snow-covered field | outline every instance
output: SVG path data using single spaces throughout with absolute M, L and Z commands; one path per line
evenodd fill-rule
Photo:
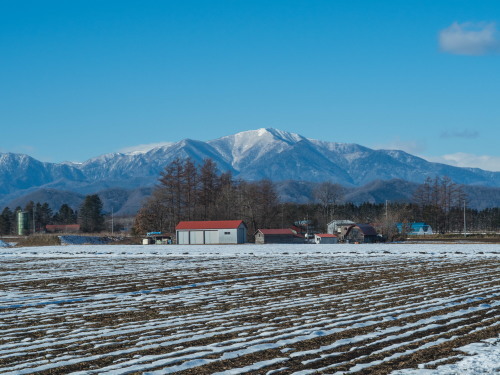
M 0 247 L 0 374 L 51 373 L 106 374 L 142 373 L 157 374 L 390 374 L 492 374 L 500 371 L 500 284 L 500 245 L 406 245 L 388 244 L 384 245 L 330 245 L 142 246 L 94 245 L 25 248 Z

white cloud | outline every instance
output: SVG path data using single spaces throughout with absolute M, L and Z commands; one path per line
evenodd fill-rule
M 475 130 L 464 129 L 466 130 L 461 130 L 443 131 L 440 136 L 441 138 L 445 139 L 460 138 L 471 139 L 478 138 L 479 136 L 479 132 Z
M 119 150 L 118 152 L 123 153 L 145 153 L 155 148 L 159 147 L 172 145 L 174 143 L 168 142 L 161 142 L 159 143 L 144 144 L 133 146 L 127 147 Z
M 500 156 L 479 155 L 464 153 L 461 152 L 439 156 L 430 156 L 426 155 L 427 147 L 425 141 L 423 140 L 404 141 L 397 137 L 396 137 L 386 143 L 372 146 L 373 149 L 397 150 L 401 150 L 413 155 L 420 157 L 431 162 L 441 163 L 458 167 L 474 168 L 478 168 L 489 171 L 500 172 Z M 465 134 L 472 137 L 476 136 L 474 132 L 465 131 L 458 134 L 451 133 L 447 135 L 449 136 L 459 137 Z
M 449 154 L 441 156 L 433 157 L 429 157 L 425 156 L 424 158 L 432 162 L 436 162 L 450 165 L 459 167 L 463 167 L 478 168 L 485 170 L 499 172 L 500 170 L 500 157 L 495 156 L 481 155 L 477 155 L 458 152 L 460 153 Z
M 500 52 L 500 38 L 494 22 L 472 22 L 460 23 L 454 22 L 451 26 L 440 31 L 439 36 L 439 43 L 442 51 L 453 54 L 466 55 L 482 55 Z

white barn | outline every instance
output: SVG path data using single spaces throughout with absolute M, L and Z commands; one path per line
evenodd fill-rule
M 241 244 L 246 242 L 247 230 L 246 224 L 241 220 L 227 220 L 223 221 L 181 221 L 176 227 L 176 234 L 177 244 Z

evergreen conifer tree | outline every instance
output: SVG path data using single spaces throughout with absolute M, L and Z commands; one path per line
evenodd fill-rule
M 54 221 L 58 224 L 65 224 L 63 225 L 71 224 L 75 224 L 77 221 L 77 215 L 69 205 L 65 203 L 66 204 L 62 204 L 59 210 L 55 215 L 54 217 Z
M 102 203 L 97 193 L 92 195 L 87 195 L 80 209 L 79 215 L 80 223 L 80 228 L 82 232 L 101 232 L 104 228 L 104 216 L 102 213 Z
M 15 223 L 14 220 L 14 214 L 10 209 L 9 207 L 5 207 L 1 214 L 0 215 L 0 235 L 6 235 L 11 234 L 11 233 L 14 228 Z

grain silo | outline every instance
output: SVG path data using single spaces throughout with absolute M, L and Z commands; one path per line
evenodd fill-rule
M 28 234 L 29 228 L 29 219 L 28 212 L 24 211 L 18 211 L 17 214 L 17 219 L 18 235 L 24 235 Z

